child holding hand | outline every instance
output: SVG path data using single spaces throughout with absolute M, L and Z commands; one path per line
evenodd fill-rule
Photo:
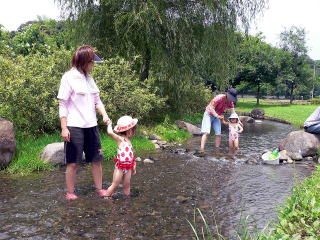
M 238 150 L 239 148 L 239 132 L 240 134 L 243 130 L 242 124 L 239 120 L 239 118 L 237 114 L 236 113 L 232 113 L 229 118 L 229 120 L 227 123 L 223 118 L 222 120 L 223 124 L 228 126 L 229 128 L 229 149 L 233 149 Z
M 134 119 L 130 116 L 123 116 L 118 120 L 113 132 L 112 123 L 108 124 L 107 133 L 116 141 L 117 145 L 117 156 L 113 159 L 116 163 L 114 172 L 113 177 L 112 185 L 107 189 L 106 196 L 112 196 L 112 195 L 122 181 L 123 181 L 123 191 L 124 195 L 129 196 L 130 194 L 130 188 L 131 176 L 136 173 L 136 165 L 135 160 L 133 155 L 133 151 L 130 139 L 134 137 L 135 133 L 136 125 L 138 121 L 137 119 Z

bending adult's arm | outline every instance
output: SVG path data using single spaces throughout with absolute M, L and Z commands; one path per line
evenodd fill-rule
M 210 105 L 210 111 L 215 118 L 219 119 L 223 119 L 223 116 L 218 114 L 215 110 L 216 105 Z

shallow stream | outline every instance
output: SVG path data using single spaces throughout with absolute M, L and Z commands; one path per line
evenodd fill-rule
M 144 157 L 152 157 L 158 159 L 154 164 L 150 164 L 139 162 L 137 166 L 137 173 L 132 180 L 132 189 L 133 195 L 131 199 L 124 199 L 119 191 L 114 199 L 110 200 L 98 198 L 93 189 L 90 167 L 82 166 L 78 173 L 77 191 L 79 196 L 78 200 L 68 203 L 64 198 L 65 185 L 64 178 L 64 168 L 51 172 L 46 172 L 25 177 L 12 177 L 0 174 L 0 239 L 110 239 L 114 240 L 135 239 L 192 239 L 193 234 L 187 220 L 192 221 L 195 208 L 200 208 L 214 230 L 218 228 L 220 233 L 230 239 L 235 239 L 235 232 L 239 224 L 240 218 L 250 215 L 249 221 L 250 227 L 261 229 L 276 218 L 276 210 L 290 194 L 291 188 L 296 181 L 300 181 L 312 173 L 313 167 L 312 163 L 286 164 L 275 166 L 245 163 L 248 159 L 257 157 L 264 149 L 274 149 L 286 134 L 296 129 L 289 125 L 265 121 L 266 122 L 245 125 L 245 130 L 240 137 L 240 151 L 235 155 L 228 154 L 226 129 L 224 129 L 221 153 L 216 153 L 213 148 L 213 137 L 211 136 L 207 145 L 207 153 L 205 157 L 196 157 L 191 154 L 173 154 L 167 151 L 159 151 L 135 153 Z M 112 161 L 104 163 L 104 173 L 105 187 L 110 184 L 113 168 Z M 194 137 L 180 148 L 187 148 L 191 151 L 199 148 L 200 137 Z

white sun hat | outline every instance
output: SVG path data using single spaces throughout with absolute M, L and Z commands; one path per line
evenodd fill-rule
M 128 130 L 132 128 L 137 124 L 138 120 L 139 119 L 134 119 L 130 116 L 123 116 L 118 119 L 117 124 L 114 129 L 114 131 L 118 133 L 119 132 L 123 132 Z
M 229 117 L 229 119 L 235 118 L 239 120 L 239 118 L 237 114 L 238 113 L 232 113 Z

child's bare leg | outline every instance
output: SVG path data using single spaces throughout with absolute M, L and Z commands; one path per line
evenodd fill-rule
M 128 173 L 125 174 L 123 180 L 123 194 L 127 196 L 131 195 L 130 194 L 130 184 L 131 180 L 132 170 L 129 170 Z
M 121 182 L 123 175 L 123 174 L 122 170 L 121 170 L 117 168 L 116 167 L 114 171 L 112 184 L 107 190 L 106 195 L 108 196 L 112 196 L 112 195 Z
M 240 140 L 236 139 L 234 141 L 234 147 L 236 150 L 239 149 L 239 141 Z
M 229 149 L 232 149 L 234 145 L 233 144 L 233 140 L 229 139 Z

